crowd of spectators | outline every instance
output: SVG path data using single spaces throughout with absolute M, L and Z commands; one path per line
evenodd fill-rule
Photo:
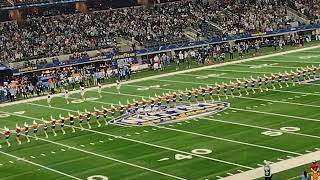
M 150 7 L 141 6 L 117 9 L 110 9 L 106 11 L 96 11 L 85 14 L 80 13 L 46 17 L 29 17 L 21 23 L 13 21 L 0 23 L 0 47 L 2 51 L 0 53 L 1 61 L 8 62 L 14 62 L 45 57 L 49 57 L 79 52 L 116 46 L 119 38 L 127 39 L 142 46 L 149 47 L 167 44 L 174 42 L 186 42 L 190 40 L 184 33 L 191 29 L 204 38 L 221 37 L 240 34 L 248 32 L 253 33 L 264 32 L 284 28 L 291 28 L 291 23 L 296 21 L 286 14 L 286 7 L 283 1 L 279 0 L 272 1 L 266 0 L 218 0 L 213 3 L 209 3 L 203 0 L 196 0 L 194 1 L 181 1 L 155 5 Z
M 306 16 L 312 20 L 320 19 L 320 0 L 289 0 L 289 3 L 287 4 L 291 5 L 289 6 L 296 10 L 300 13 Z

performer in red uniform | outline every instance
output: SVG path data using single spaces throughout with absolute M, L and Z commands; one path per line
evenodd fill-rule
M 5 129 L 4 133 L 6 141 L 8 147 L 12 146 L 11 145 L 9 141 L 10 133 L 11 133 L 9 129 L 5 127 L 4 129 Z
M 55 136 L 57 136 L 56 131 L 55 133 L 56 123 L 56 119 L 54 119 L 51 115 L 51 128 L 54 135 Z
M 96 119 L 96 120 L 98 127 L 101 127 L 100 118 L 100 110 L 95 107 L 94 108 L 94 112 Z
M 102 106 L 103 114 L 104 119 L 106 127 L 108 124 L 108 120 L 107 122 L 108 118 L 107 120 L 108 114 L 109 109 L 108 111 L 108 109 Z
M 90 112 L 85 109 L 86 117 L 87 124 L 89 129 L 91 129 L 90 121 L 91 119 L 91 114 L 92 116 L 91 112 Z
M 60 113 L 59 117 L 60 119 L 59 123 L 60 123 L 61 130 L 64 136 L 65 132 L 64 128 L 65 124 L 65 117 L 62 117 Z
M 71 115 L 69 111 L 68 113 L 69 119 L 69 123 L 73 133 L 75 133 L 75 131 L 74 124 L 75 124 L 74 120 L 74 116 L 72 113 Z
M 28 143 L 30 142 L 30 139 L 28 135 L 29 133 L 29 126 L 25 121 L 24 126 L 24 134 L 26 138 Z
M 209 94 L 209 96 L 212 102 L 214 102 L 213 93 L 213 87 L 211 86 L 207 86 L 207 90 Z
M 16 136 L 16 140 L 19 145 L 21 144 L 20 137 L 21 133 L 21 129 L 18 125 L 17 123 L 16 125 L 15 132 Z
M 82 125 L 84 116 L 83 115 L 79 110 L 78 112 L 79 125 L 81 129 L 82 130 L 83 130 L 83 126 Z
M 37 135 L 38 129 L 38 125 L 35 121 L 34 119 L 32 126 L 34 137 L 37 141 L 38 140 Z

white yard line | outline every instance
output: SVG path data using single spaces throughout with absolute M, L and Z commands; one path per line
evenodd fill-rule
M 38 141 L 39 140 L 52 144 L 60 146 L 77 151 L 87 154 L 88 154 L 105 159 L 106 159 L 123 164 L 131 166 L 137 168 L 152 172 L 158 174 L 176 179 L 183 180 L 187 180 L 184 178 L 180 177 L 169 174 L 156 170 L 144 167 L 144 166 L 137 165 L 135 164 L 120 160 L 110 157 L 99 154 L 89 151 L 82 149 L 77 148 L 73 146 L 71 146 L 61 143 L 38 137 Z M 33 138 L 34 139 L 35 137 L 28 135 L 29 138 Z M 33 117 L 29 117 L 27 116 L 24 118 L 31 118 Z M 37 118 L 33 118 L 35 120 L 39 120 Z M 0 153 L 4 153 L 2 152 L 0 151 Z
M 306 51 L 320 48 L 320 45 L 316 46 L 314 46 L 305 48 L 292 50 L 278 53 L 270 54 L 268 55 L 255 57 L 241 60 L 234 61 L 218 64 L 210 65 L 202 67 L 184 70 L 170 73 L 167 73 L 159 75 L 151 76 L 143 78 L 136 79 L 121 83 L 124 84 L 129 84 L 143 81 L 150 80 L 163 77 L 172 76 L 177 74 L 181 74 L 191 72 L 204 70 L 213 68 L 214 67 L 222 67 L 224 66 L 236 64 L 248 62 L 252 61 L 266 58 L 279 56 L 282 55 L 294 53 Z M 0 104 L 0 107 L 8 106 L 16 104 L 24 103 L 29 102 L 46 99 L 48 97 L 42 96 L 44 97 L 29 98 L 31 99 L 22 100 L 8 103 Z M 112 87 L 116 86 L 116 82 L 112 84 L 104 85 L 103 88 L 108 87 Z M 80 93 L 80 89 L 75 91 L 71 91 L 70 94 Z M 91 87 L 93 88 L 88 88 L 88 90 L 98 89 L 96 88 L 98 87 Z M 62 95 L 60 94 L 55 94 L 57 95 L 53 95 L 53 97 L 60 96 Z
M 34 162 L 27 160 L 23 158 L 18 157 L 14 155 L 1 151 L 0 150 L 0 154 L 2 154 L 8 156 L 17 160 L 19 160 L 38 167 L 51 171 L 64 176 L 72 179 L 81 180 L 80 178 L 73 176 L 57 170 L 50 168 Z
M 235 108 L 230 108 L 232 107 L 228 108 L 231 109 L 240 111 L 255 112 L 253 113 L 265 114 L 275 116 L 285 117 L 290 118 L 303 120 L 308 121 L 320 122 L 320 119 L 308 118 L 296 116 L 283 114 L 269 112 L 265 112 L 252 110 L 245 109 Z
M 190 134 L 203 137 L 219 140 L 233 143 L 240 144 L 248 146 L 254 147 L 271 150 L 274 151 L 285 153 L 297 155 L 301 155 L 303 154 L 299 153 L 291 151 L 284 150 L 276 148 L 274 148 L 266 146 L 249 143 L 239 141 L 235 140 L 228 139 L 214 136 L 204 134 L 193 132 L 183 130 L 172 128 L 161 126 L 156 126 L 159 128 L 173 131 L 180 132 L 186 134 Z
M 291 61 L 283 60 L 279 60 L 275 59 L 269 60 L 262 59 L 264 60 L 259 60 L 256 62 L 273 62 L 288 63 L 294 63 L 309 64 L 320 64 L 320 62 L 316 62 L 306 61 L 302 59 L 300 60 L 302 61 L 293 61 L 289 60 Z
M 320 94 L 310 93 L 301 92 L 288 90 L 279 90 L 275 89 L 277 90 L 269 89 L 269 91 L 282 92 L 287 93 L 298 94 L 307 95 L 316 96 L 320 96 Z
M 210 121 L 218 122 L 223 123 L 235 125 L 247 127 L 258 129 L 274 131 L 279 132 L 290 134 L 296 135 L 298 136 L 309 137 L 313 138 L 320 139 L 320 136 L 306 134 L 294 132 L 287 131 L 283 131 L 279 129 L 268 128 L 266 127 L 251 125 L 242 123 L 234 122 L 229 120 L 227 121 L 216 119 L 212 117 L 210 118 L 203 117 L 200 119 L 202 119 Z
M 260 72 L 250 71 L 239 70 L 235 70 L 219 69 L 213 68 L 211 69 L 207 69 L 204 71 L 210 71 L 225 72 L 231 72 L 238 73 L 236 72 L 241 73 L 247 73 L 262 74 L 269 74 L 273 72 L 264 72 L 258 71 Z M 206 76 L 207 75 L 203 75 L 201 76 Z M 202 75 L 198 75 L 200 76 Z
M 294 168 L 307 164 L 315 160 L 318 161 L 320 160 L 320 151 L 315 151 L 317 152 L 314 152 L 295 157 L 285 160 L 278 162 L 276 162 L 270 165 L 272 170 L 273 174 L 288 170 Z M 227 177 L 221 178 L 224 180 L 236 180 L 255 179 L 263 177 L 264 177 L 264 171 L 263 167 L 260 167 L 253 170 L 246 171 L 241 173 L 237 174 Z
M 254 68 L 256 69 L 271 68 L 279 68 L 290 69 L 294 69 L 299 68 L 301 67 L 298 67 L 294 66 L 296 67 L 282 66 L 273 65 L 271 66 L 266 66 L 259 68 Z M 234 64 L 234 66 L 241 66 L 248 67 L 257 66 L 253 64 L 254 65 L 240 64 Z
M 92 132 L 93 133 L 107 136 L 115 138 L 133 142 L 136 143 L 150 146 L 163 149 L 170 151 L 186 154 L 209 160 L 222 163 L 231 165 L 248 169 L 253 169 L 252 167 L 246 166 L 239 164 L 222 160 L 221 159 L 217 159 L 204 156 L 179 150 L 154 144 L 149 143 L 137 140 L 126 138 L 127 137 L 117 136 L 115 135 L 102 132 L 84 128 L 83 130 L 88 132 Z M 5 113 L 21 117 L 38 121 L 40 121 L 40 119 L 31 117 L 29 116 L 12 114 L 12 113 L 7 112 Z M 82 128 L 76 127 L 74 128 L 79 129 L 81 129 Z M 141 133 L 137 133 L 135 134 L 139 134 Z M 1 110 L 0 112 L 2 112 Z M 68 126 L 67 124 L 66 126 Z
M 149 146 L 150 146 L 175 152 L 179 153 L 186 154 L 194 156 L 205 159 L 213 161 L 222 163 L 231 165 L 248 169 L 252 169 L 252 167 L 246 166 L 239 164 L 226 161 L 218 159 L 212 158 L 205 156 L 204 156 L 197 154 L 187 152 L 172 148 L 162 146 L 146 142 L 132 139 L 121 136 L 117 136 L 115 135 L 102 132 L 90 129 L 86 129 L 84 130 L 90 132 L 107 136 L 110 136 L 118 139 L 122 139 L 128 141 L 134 142 L 139 144 L 143 144 Z
M 48 143 L 54 144 L 60 146 L 70 149 L 85 153 L 86 154 L 88 154 L 105 159 L 106 159 L 123 164 L 137 168 L 141 169 L 158 174 L 168 177 L 170 177 L 176 179 L 183 180 L 187 180 L 184 178 L 169 174 L 156 170 L 144 167 L 145 166 L 142 166 L 134 164 L 124 161 L 113 158 L 99 154 L 85 150 L 81 149 L 71 146 L 57 142 L 52 141 L 47 139 L 39 138 L 38 138 L 39 140 L 44 141 Z M 34 138 L 35 137 L 29 136 L 30 138 Z
M 239 97 L 240 96 L 235 96 L 235 98 L 248 99 L 259 101 L 270 102 L 276 103 L 287 104 L 301 106 L 307 107 L 311 107 L 320 108 L 320 106 L 316 105 L 309 104 L 297 103 L 284 101 L 280 101 L 267 99 L 255 98 L 243 96 Z

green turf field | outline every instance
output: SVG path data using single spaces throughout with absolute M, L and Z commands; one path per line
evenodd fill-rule
M 54 137 L 49 126 L 48 132 L 49 138 L 45 139 L 40 128 L 37 140 L 31 138 L 31 143 L 27 143 L 25 138 L 21 137 L 22 145 L 16 144 L 13 133 L 10 139 L 12 146 L 7 149 L 2 136 L 0 154 L 0 179 L 102 179 L 150 179 L 154 180 L 167 179 L 217 179 L 260 167 L 264 160 L 276 162 L 315 151 L 320 147 L 319 123 L 320 107 L 320 87 L 318 82 L 313 83 L 297 85 L 275 90 L 260 92 L 246 96 L 231 98 L 222 100 L 230 103 L 230 107 L 222 112 L 183 121 L 155 126 L 135 127 L 126 127 L 114 125 L 103 126 L 98 128 L 93 117 L 91 123 L 93 128 L 84 130 L 76 129 L 76 133 L 72 133 L 70 128 L 66 127 L 67 135 L 62 135 L 60 129 L 56 129 L 58 136 Z M 120 101 L 124 104 L 129 100 L 145 98 L 166 92 L 189 89 L 210 84 L 233 81 L 237 78 L 248 77 L 294 70 L 299 67 L 303 67 L 320 64 L 320 48 L 236 64 L 210 68 L 121 85 L 121 95 L 118 95 L 115 87 L 103 88 L 103 97 L 99 98 L 98 93 L 94 89 L 86 92 L 85 96 L 89 99 L 82 103 L 72 103 L 67 105 L 63 97 L 56 97 L 52 99 L 51 107 L 47 106 L 46 99 L 27 103 L 21 103 L 0 108 L 0 116 L 1 128 L 5 126 L 13 129 L 18 122 L 22 127 L 24 122 L 31 124 L 35 120 L 39 122 L 42 118 L 49 119 L 51 115 L 57 118 L 59 114 L 67 116 L 68 112 L 75 114 L 78 110 L 82 111 L 87 110 L 92 111 L 94 107 L 109 106 Z M 80 98 L 80 94 L 74 94 L 70 96 L 74 101 Z M 274 179 L 282 179 L 287 177 L 275 174 Z M 300 172 L 292 173 L 293 177 L 302 174 Z

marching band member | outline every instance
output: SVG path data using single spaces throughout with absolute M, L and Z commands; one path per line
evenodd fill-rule
M 269 91 L 268 85 L 269 81 L 269 77 L 264 74 L 264 86 L 266 89 L 266 91 Z
M 310 80 L 311 78 L 311 74 L 312 70 L 308 65 L 306 69 L 307 71 L 307 79 Z
M 207 88 L 208 90 L 209 96 L 212 102 L 214 102 L 213 95 L 213 87 L 208 85 L 207 84 Z
M 108 109 L 102 106 L 103 114 L 104 120 L 105 122 L 105 126 L 109 125 L 108 124 L 107 118 L 108 114 Z
M 50 108 L 51 106 L 52 95 L 49 93 L 48 92 L 47 99 L 47 103 Z
M 139 109 L 139 102 L 134 99 L 133 98 L 134 106 L 135 114 L 137 114 Z
M 218 95 L 218 100 L 220 101 L 221 100 L 220 96 L 220 92 L 221 86 L 217 83 L 215 83 L 216 88 L 215 86 L 217 97 Z
M 54 119 L 51 115 L 51 128 L 54 135 L 55 136 L 57 136 L 56 131 L 55 133 L 56 123 L 56 119 Z
M 21 129 L 18 125 L 17 123 L 16 125 L 15 132 L 16 136 L 16 140 L 20 146 L 21 143 L 20 138 L 21 133 Z
M 204 102 L 206 103 L 205 97 L 206 95 L 206 88 L 204 88 L 200 86 L 199 89 L 201 90 L 201 94 Z
M 113 104 L 112 106 L 111 104 L 111 114 L 113 121 L 115 118 L 115 113 L 116 109 Z
M 256 93 L 254 88 L 255 88 L 256 79 L 254 79 L 251 75 L 251 88 L 253 92 L 254 95 Z
M 162 101 L 162 97 L 161 96 L 157 96 L 156 94 L 157 100 L 158 111 L 159 110 L 161 110 Z
M 296 79 L 297 73 L 292 70 L 291 70 L 290 74 L 291 78 L 292 86 L 295 86 L 296 82 L 295 77 Z
M 94 111 L 94 113 L 96 117 L 96 120 L 98 127 L 101 127 L 101 125 L 99 121 L 100 121 L 100 110 L 95 107 L 94 108 L 95 113 Z
M 101 91 L 102 93 L 102 86 L 99 82 L 98 84 L 98 93 L 100 98 L 102 98 Z
M 298 83 L 301 84 L 301 78 L 303 75 L 303 71 L 300 71 L 298 67 L 296 71 L 298 75 L 297 80 L 298 78 Z
M 246 94 L 247 95 L 249 95 L 249 93 L 247 89 L 248 89 L 248 87 L 249 81 L 247 79 L 243 78 L 244 80 L 244 86 Z
M 234 97 L 234 93 L 233 95 L 235 88 L 235 82 L 234 84 L 231 80 L 230 82 L 230 92 L 233 99 Z
M 312 66 L 313 79 L 316 79 L 317 67 L 313 65 Z
M 60 120 L 60 124 L 61 130 L 64 136 L 65 133 L 66 134 L 64 129 L 65 123 L 65 117 L 61 116 L 61 113 L 59 116 Z
M 43 130 L 46 138 L 48 138 L 48 136 L 47 132 L 48 126 L 46 121 L 44 121 L 43 117 L 42 120 L 43 124 L 44 122 L 43 126 Z
M 239 97 L 241 97 L 242 96 L 241 91 L 241 83 L 242 83 L 237 77 L 237 83 L 236 81 L 237 85 L 237 88 Z
M 79 111 L 78 112 L 79 125 L 82 131 L 84 129 L 82 125 L 84 117 L 82 113 Z
M 24 126 L 24 134 L 27 139 L 28 144 L 30 141 L 30 139 L 28 135 L 29 133 L 29 126 L 25 121 Z
M 279 71 L 278 76 L 278 83 L 280 88 L 283 88 L 281 84 L 283 76 Z
M 82 99 L 85 100 L 85 90 L 84 86 L 80 86 L 80 94 Z
M 274 76 L 276 75 L 272 73 L 271 76 L 271 81 L 273 89 L 274 91 L 276 89 L 274 85 L 276 76 Z
M 153 112 L 155 104 L 155 102 L 154 98 L 149 96 L 150 104 L 150 108 L 152 113 Z
M 38 129 L 38 125 L 34 119 L 32 126 L 34 137 L 37 141 L 38 139 L 37 135 Z
M 120 93 L 121 84 L 119 80 L 116 81 L 117 85 L 116 83 L 116 88 L 118 92 L 119 95 Z
M 12 146 L 11 145 L 9 141 L 10 134 L 11 134 L 10 130 L 6 127 L 4 127 L 4 133 L 6 141 L 8 147 Z
M 90 121 L 91 119 L 91 114 L 92 116 L 91 112 L 87 111 L 87 109 L 85 109 L 86 119 L 87 124 L 89 129 L 91 129 Z
M 226 83 L 225 82 L 221 83 L 223 84 L 224 94 L 226 99 L 228 99 L 227 90 L 228 92 L 228 87 Z
M 68 113 L 69 119 L 69 123 L 73 133 L 75 133 L 75 129 L 74 127 L 75 121 L 74 120 L 74 116 L 72 113 L 71 115 L 69 111 Z
M 143 113 L 147 112 L 145 111 L 147 106 L 147 101 L 143 98 L 142 97 L 141 106 L 142 104 Z
M 165 94 L 166 104 L 167 104 L 167 108 L 169 108 L 170 100 L 171 96 L 170 98 L 170 94 L 166 93 L 168 94 Z
M 286 87 L 289 87 L 288 83 L 289 79 L 289 75 L 290 75 L 286 70 L 284 76 Z
M 65 90 L 64 95 L 65 99 L 67 104 L 69 104 L 69 99 L 68 101 L 69 97 L 69 91 L 67 90 Z
M 262 80 L 263 82 L 262 77 L 259 76 L 258 79 L 258 86 L 260 90 L 261 94 L 263 92 L 262 85 Z
M 307 75 L 307 70 L 304 68 L 302 68 L 302 71 L 303 81 L 307 80 L 307 77 L 306 79 Z
M 197 89 L 191 88 L 193 89 L 193 93 L 196 101 L 198 104 L 198 100 L 199 90 Z
M 179 98 L 179 102 L 182 103 L 183 99 L 183 92 L 181 91 L 180 90 L 178 94 Z
M 177 97 L 177 96 L 176 92 L 173 92 L 172 95 L 172 99 L 174 107 L 176 107 Z
M 186 89 L 187 94 L 187 98 L 189 102 L 191 102 L 192 92 L 190 90 Z
M 122 105 L 120 101 L 119 102 L 119 108 L 120 116 L 124 115 L 125 111 L 125 107 Z

